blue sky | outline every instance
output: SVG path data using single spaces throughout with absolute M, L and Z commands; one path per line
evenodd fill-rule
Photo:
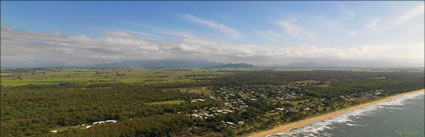
M 7 2 L 1 1 L 1 17 L 2 35 L 2 62 L 19 66 L 30 63 L 29 59 L 40 64 L 54 64 L 59 62 L 69 64 L 91 64 L 95 62 L 114 62 L 127 60 L 176 58 L 187 59 L 200 56 L 203 60 L 222 62 L 244 62 L 259 65 L 283 65 L 293 62 L 310 61 L 319 62 L 331 59 L 342 61 L 369 62 L 382 62 L 394 65 L 423 66 L 423 53 L 416 50 L 423 50 L 424 38 L 424 27 L 423 2 L 293 2 L 188 2 L 33 2 Z M 55 61 L 49 59 L 57 54 L 40 56 L 38 52 L 43 52 L 42 48 L 64 55 Z M 381 51 L 399 51 L 406 48 L 410 55 L 398 53 L 391 54 L 396 56 L 389 56 Z M 28 53 L 11 53 L 18 50 L 18 43 L 23 44 L 21 48 L 27 48 Z M 18 33 L 23 40 L 12 40 Z M 67 54 L 80 53 L 90 54 L 76 56 Z M 130 53 L 122 49 L 133 49 Z M 72 41 L 75 45 L 68 44 Z M 131 59 L 136 55 L 137 59 Z

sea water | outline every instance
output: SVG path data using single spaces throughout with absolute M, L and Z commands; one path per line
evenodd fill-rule
M 339 115 L 304 126 L 290 130 L 286 132 L 273 135 L 269 135 L 269 137 L 424 137 L 424 120 L 424 92 L 417 93 L 405 96 L 378 104 L 344 113 L 344 114 Z

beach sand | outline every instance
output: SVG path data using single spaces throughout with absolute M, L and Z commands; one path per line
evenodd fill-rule
M 401 97 L 407 95 L 413 94 L 421 92 L 424 92 L 424 89 L 419 89 L 421 90 L 417 90 L 399 94 L 391 96 L 374 101 L 363 104 L 358 105 L 346 108 L 332 112 L 321 115 L 314 117 L 308 118 L 304 120 L 299 121 L 283 125 L 278 126 L 268 130 L 263 131 L 255 132 L 247 136 L 250 137 L 264 137 L 270 135 L 284 132 L 294 128 L 300 127 L 306 125 L 322 120 L 330 118 L 334 116 L 342 114 L 346 112 L 366 107 L 384 102 Z

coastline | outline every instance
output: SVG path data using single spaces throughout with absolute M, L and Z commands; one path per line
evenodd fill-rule
M 419 89 L 417 90 L 411 91 L 394 95 L 362 104 L 342 109 L 317 116 L 309 118 L 295 122 L 277 126 L 266 130 L 252 133 L 247 135 L 247 137 L 264 137 L 269 135 L 281 133 L 289 130 L 295 128 L 311 124 L 316 122 L 322 120 L 330 118 L 334 116 L 343 114 L 343 113 L 370 106 L 384 102 L 404 96 L 414 94 L 425 91 L 425 89 Z

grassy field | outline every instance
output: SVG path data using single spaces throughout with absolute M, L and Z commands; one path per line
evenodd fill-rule
M 183 100 L 172 100 L 168 101 L 164 101 L 154 102 L 146 103 L 144 104 L 151 105 L 161 105 L 166 104 L 177 105 L 182 103 L 186 101 Z
M 90 69 L 68 68 L 66 69 L 53 69 L 31 70 L 32 69 L 18 71 L 14 70 L 2 70 L 1 77 L 1 86 L 9 87 L 12 86 L 19 86 L 32 84 L 33 85 L 52 84 L 71 83 L 69 82 L 87 85 L 94 84 L 109 84 L 113 83 L 136 84 L 146 84 L 169 83 L 186 83 L 195 81 L 201 79 L 212 79 L 230 72 L 220 72 L 215 69 L 200 69 L 196 68 L 190 69 L 147 69 L 143 68 L 127 69 Z
M 209 68 L 208 69 L 202 68 L 189 68 L 185 69 L 181 68 L 106 68 L 89 69 L 77 68 L 53 68 L 51 69 L 48 68 L 44 69 L 2 69 L 0 77 L 1 77 L 1 86 L 8 87 L 28 85 L 45 85 L 69 83 L 74 83 L 87 85 L 94 84 L 112 84 L 116 83 L 131 84 L 142 84 L 147 85 L 152 84 L 175 83 L 188 83 L 200 80 L 205 80 L 217 78 L 226 75 L 230 74 L 233 72 L 259 71 L 265 69 L 259 68 L 225 68 L 221 69 Z M 415 72 L 424 72 L 420 69 L 383 69 L 361 68 L 275 68 L 271 71 L 303 71 L 326 70 L 353 71 L 366 72 L 398 72 L 402 71 Z

